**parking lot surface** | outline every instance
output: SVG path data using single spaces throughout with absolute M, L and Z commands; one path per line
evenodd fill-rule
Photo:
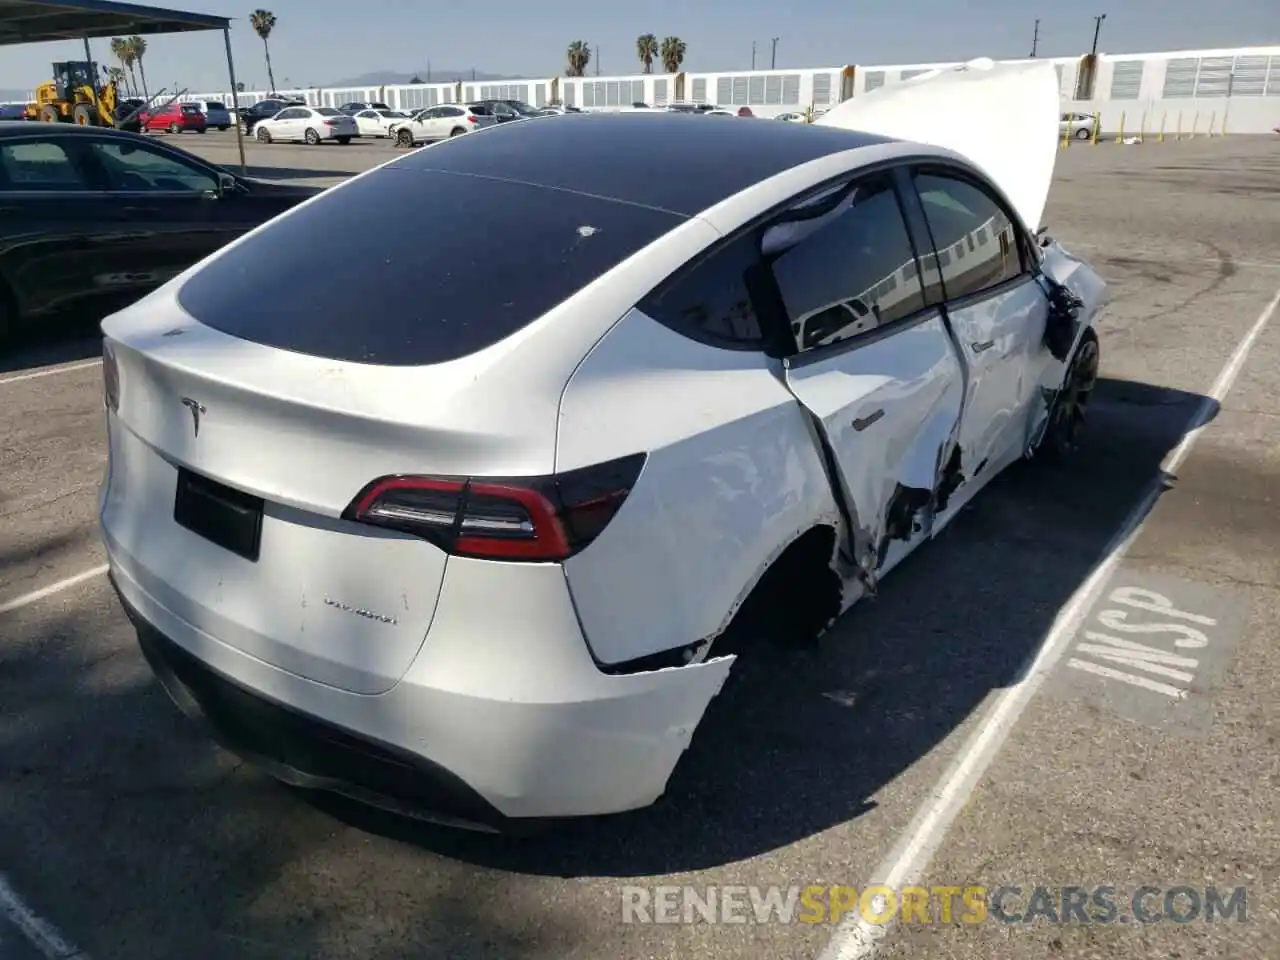
M 993 483 L 956 522 L 839 622 L 817 651 L 759 663 L 715 701 L 661 803 L 649 810 L 528 840 L 498 839 L 414 824 L 288 790 L 210 744 L 161 694 L 104 579 L 95 501 L 105 455 L 100 374 L 91 333 L 71 332 L 0 358 L 0 872 L 36 913 L 92 958 L 369 958 L 818 957 L 833 939 L 835 923 L 624 923 L 624 887 L 671 885 L 710 888 L 886 883 L 1020 889 L 1003 900 L 1004 917 L 896 923 L 878 943 L 879 955 L 896 958 L 1275 958 L 1280 929 L 1274 892 L 1280 860 L 1280 513 L 1280 321 L 1265 323 L 1280 290 L 1280 156 L 1272 139 L 1235 137 L 1177 143 L 1074 145 L 1061 152 L 1047 216 L 1050 232 L 1103 270 L 1113 299 L 1100 325 L 1102 376 L 1081 455 L 1059 471 L 1021 464 Z M 328 183 L 399 154 L 386 143 L 310 148 L 248 143 L 251 174 Z M 1158 914 L 1171 888 L 1247 890 L 1247 914 L 1209 921 L 1133 916 L 1134 890 L 1159 888 L 1143 902 Z M 1061 888 L 1116 888 L 1115 922 L 1029 922 L 1035 887 L 1048 889 L 1062 920 Z M 1163 474 L 1167 488 L 1103 577 L 1092 573 Z M 1048 637 L 1061 654 L 1045 667 L 1034 697 L 1015 701 L 1021 669 Z M 181 137 L 181 145 L 219 163 L 238 164 L 234 133 Z M 0 959 L 25 960 L 31 949 L 0 910 Z M 845 926 L 829 956 L 869 957 L 866 932 Z M 1182 624 L 1183 645 L 1142 626 Z M 1080 614 L 1078 627 L 1054 626 L 1065 603 Z M 1192 445 L 1183 438 L 1200 414 L 1210 417 Z M 84 578 L 37 600 L 32 594 L 83 574 Z

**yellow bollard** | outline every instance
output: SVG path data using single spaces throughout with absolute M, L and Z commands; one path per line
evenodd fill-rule
M 1213 129 L 1216 118 L 1216 111 L 1212 111 L 1208 129 L 1208 137 L 1214 137 Z
M 1220 131 L 1220 136 L 1227 136 L 1227 128 L 1228 110 L 1224 108 L 1224 115 Z
M 1165 136 L 1165 130 L 1167 118 L 1167 109 L 1162 115 L 1158 137 L 1158 142 L 1164 142 Z
M 1181 131 L 1181 112 L 1179 111 L 1177 119 L 1177 130 L 1175 139 L 1179 142 L 1182 138 Z
M 1120 119 L 1118 133 L 1115 142 L 1118 143 L 1122 143 L 1124 139 L 1125 111 L 1122 111 Z
M 1095 114 L 1095 119 L 1091 139 L 1091 144 L 1095 146 L 1098 142 L 1100 127 L 1100 114 Z
M 1145 141 L 1145 123 L 1147 116 L 1147 111 L 1144 110 L 1141 116 L 1139 132 L 1139 141 L 1141 142 Z
M 1188 139 L 1194 139 L 1195 137 L 1198 124 L 1198 110 L 1193 115 L 1193 124 Z

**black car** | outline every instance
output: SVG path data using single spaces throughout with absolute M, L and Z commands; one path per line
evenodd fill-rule
M 105 314 L 136 300 L 234 239 L 322 190 L 318 187 L 273 184 L 244 177 L 154 139 L 110 128 L 0 121 L 0 341 L 23 326 L 66 312 L 89 310 Z
M 305 101 L 296 99 L 274 98 L 269 98 L 259 101 L 248 108 L 241 108 L 238 112 L 238 119 L 240 127 L 245 134 L 251 134 L 254 127 L 259 121 L 273 117 L 287 107 L 298 106 L 306 106 Z
M 378 102 L 360 102 L 359 101 L 345 103 L 338 107 L 339 112 L 352 116 L 362 111 L 370 109 L 379 110 L 390 110 L 391 108 L 386 103 Z
M 502 123 L 531 118 L 540 115 L 537 109 L 522 101 L 511 99 L 484 99 L 469 105 L 473 110 L 478 105 L 484 106 L 488 112 L 495 116 L 498 122 Z

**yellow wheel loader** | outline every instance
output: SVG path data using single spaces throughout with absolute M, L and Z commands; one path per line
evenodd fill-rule
M 73 122 L 79 125 L 116 126 L 117 90 L 113 80 L 98 84 L 97 64 L 84 61 L 52 63 L 53 80 L 42 84 L 36 90 L 36 101 L 27 105 L 26 112 L 29 120 L 48 122 Z

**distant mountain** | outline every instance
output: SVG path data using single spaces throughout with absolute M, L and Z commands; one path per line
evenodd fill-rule
M 369 73 L 327 84 L 327 88 L 376 86 L 402 84 L 408 83 L 416 76 L 426 83 L 428 76 L 428 71 L 424 69 L 417 72 L 402 72 L 382 71 Z M 459 70 L 437 68 L 433 66 L 430 72 L 430 82 L 449 82 L 459 80 L 471 81 L 473 77 L 471 69 Z M 477 70 L 474 74 L 474 81 L 499 81 L 521 79 L 525 78 L 510 75 L 489 73 Z

